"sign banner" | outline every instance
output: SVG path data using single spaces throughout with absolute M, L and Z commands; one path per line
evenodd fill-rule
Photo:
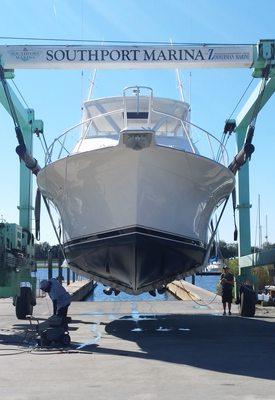
M 7 69 L 11 69 L 22 68 L 26 69 L 33 68 L 56 69 L 82 69 L 86 68 L 111 69 L 121 69 L 126 68 L 130 69 L 151 68 L 223 68 L 230 67 L 243 68 L 251 67 L 253 60 L 253 45 L 241 46 L 242 45 L 204 46 L 181 46 L 177 45 L 165 46 L 73 46 L 70 45 L 52 46 L 43 45 L 39 46 L 34 45 L 16 46 L 11 45 L 9 46 L 0 46 L 0 58 L 2 66 Z

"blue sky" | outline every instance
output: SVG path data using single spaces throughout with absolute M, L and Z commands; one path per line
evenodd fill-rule
M 274 22 L 275 18 L 275 4 L 272 0 L 266 1 L 263 8 L 254 0 L 231 1 L 219 0 L 156 0 L 42 0 L 38 2 L 33 0 L 1 0 L 1 15 L 0 36 L 54 38 L 76 39 L 147 41 L 161 41 L 218 43 L 255 43 L 260 39 L 275 38 Z M 75 124 L 80 120 L 82 100 L 87 96 L 92 71 L 82 71 L 18 70 L 16 74 L 16 82 L 29 106 L 35 109 L 36 117 L 44 121 L 46 138 L 50 142 L 68 127 Z M 192 71 L 192 121 L 220 137 L 224 124 L 251 79 L 251 69 L 202 69 Z M 255 241 L 254 233 L 256 220 L 258 192 L 261 196 L 263 220 L 268 213 L 269 240 L 275 242 L 274 178 L 275 166 L 273 162 L 275 150 L 274 95 L 258 117 L 254 142 L 256 150 L 251 163 L 251 211 L 252 245 Z M 175 72 L 171 70 L 159 71 L 98 71 L 93 97 L 101 97 L 121 94 L 123 87 L 134 84 L 147 85 L 153 87 L 155 95 L 175 98 L 179 97 L 176 85 Z M 18 222 L 18 161 L 14 151 L 16 143 L 12 122 L 6 112 L 0 107 L 0 128 L 2 139 L 0 150 L 2 195 L 0 199 L 0 215 L 10 222 Z M 230 206 L 220 229 L 220 237 L 228 241 L 233 241 L 232 215 Z M 54 242 L 54 234 L 44 214 L 41 239 Z M 32 40 L 16 40 L 0 39 L 0 44 L 33 44 Z M 42 153 L 38 142 L 34 137 L 34 150 L 38 158 L 42 159 Z M 188 88 L 189 70 L 183 70 L 182 74 L 184 85 Z M 229 142 L 229 152 L 233 155 L 235 148 L 234 136 Z

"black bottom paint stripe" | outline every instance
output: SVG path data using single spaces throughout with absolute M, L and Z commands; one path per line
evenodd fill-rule
M 64 244 L 65 247 L 70 247 L 75 245 L 84 244 L 90 242 L 98 241 L 106 239 L 109 239 L 126 236 L 128 235 L 139 234 L 146 236 L 155 237 L 161 239 L 173 241 L 188 245 L 203 248 L 207 247 L 200 241 L 194 240 L 180 236 L 159 231 L 146 228 L 138 227 L 131 227 L 129 228 L 124 228 L 116 230 L 87 236 L 72 240 L 65 243 Z

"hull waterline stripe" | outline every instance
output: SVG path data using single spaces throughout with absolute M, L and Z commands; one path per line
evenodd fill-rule
M 179 237 L 173 235 L 173 237 L 168 234 L 164 234 L 161 232 L 156 232 L 139 228 L 140 229 L 130 232 L 126 232 L 117 234 L 113 233 L 109 232 L 105 234 L 99 234 L 103 237 L 97 237 L 97 235 L 90 237 L 78 239 L 65 243 L 64 244 L 65 248 L 81 245 L 88 243 L 101 241 L 108 240 L 115 238 L 135 235 L 139 235 L 144 236 L 151 237 L 164 240 L 178 243 L 196 247 L 205 248 L 206 246 L 201 242 L 192 240 L 187 238 Z M 148 234 L 148 231 L 153 232 Z M 120 232 L 124 231 L 122 229 Z

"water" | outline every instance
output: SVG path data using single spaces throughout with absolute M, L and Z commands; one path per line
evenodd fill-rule
M 148 301 L 163 300 L 161 301 L 170 300 L 176 300 L 173 296 L 167 292 L 161 295 L 157 293 L 156 297 L 152 297 L 149 293 L 143 293 L 137 296 L 131 295 L 121 292 L 118 296 L 112 295 L 108 296 L 103 293 L 103 285 L 99 283 L 92 294 L 87 298 L 87 301 L 137 301 Z M 196 276 L 195 279 L 196 286 L 203 288 L 212 292 L 216 293 L 217 284 L 220 278 L 219 276 Z M 34 276 L 40 281 L 48 278 L 48 268 L 38 268 Z M 58 268 L 53 268 L 52 273 L 54 278 L 58 277 Z M 192 278 L 187 276 L 186 281 L 192 283 Z M 65 279 L 66 276 L 66 270 L 63 270 L 63 275 Z
M 137 296 L 135 295 L 130 295 L 122 292 L 117 296 L 114 295 L 114 292 L 112 295 L 108 296 L 103 293 L 104 286 L 99 283 L 92 294 L 87 298 L 87 301 L 113 301 L 111 302 L 120 301 L 127 301 L 131 302 L 142 301 L 154 301 L 158 300 L 164 301 L 171 300 L 175 300 L 174 296 L 167 292 L 161 295 L 160 296 L 157 292 L 156 297 L 152 297 L 149 293 L 143 293 Z M 220 277 L 218 276 L 196 276 L 196 285 L 212 292 L 216 293 L 217 282 L 219 281 Z M 189 277 L 185 280 L 191 283 L 192 279 L 193 278 Z
M 110 301 L 114 302 L 119 301 L 126 301 L 130 302 L 143 301 L 153 301 L 157 300 L 160 301 L 171 300 L 175 300 L 175 299 L 172 295 L 167 292 L 161 295 L 157 293 L 155 298 L 148 293 L 143 293 L 139 295 L 130 295 L 123 292 L 122 292 L 117 296 L 115 296 L 113 292 L 113 294 L 109 296 L 104 294 L 103 291 L 104 287 L 103 285 L 99 283 L 96 287 L 94 291 L 86 300 L 87 301 Z
M 37 271 L 31 274 L 35 277 L 40 281 L 44 279 L 48 279 L 48 269 L 46 268 L 37 268 Z M 53 278 L 57 278 L 58 276 L 58 268 L 52 268 L 52 276 Z M 63 271 L 63 275 L 64 277 L 64 273 Z
M 32 273 L 32 276 L 37 278 L 38 281 L 40 281 L 44 279 L 48 279 L 48 268 L 44 268 L 37 268 L 37 271 Z M 53 267 L 52 270 L 52 276 L 53 278 L 57 278 L 58 276 L 58 271 L 59 273 L 58 267 Z M 64 282 L 66 282 L 67 274 L 67 268 L 63 268 L 62 270 L 62 274 Z M 81 276 L 76 274 L 75 280 L 80 280 L 85 279 L 85 278 Z M 70 276 L 71 282 L 72 280 L 72 274 L 73 276 L 72 270 Z
M 217 289 L 217 283 L 219 282 L 220 278 L 221 277 L 216 275 L 213 275 L 209 276 L 196 276 L 195 278 L 195 282 L 196 286 L 200 287 L 214 293 L 216 293 Z M 186 280 L 187 282 L 192 283 L 192 277 L 187 277 Z

